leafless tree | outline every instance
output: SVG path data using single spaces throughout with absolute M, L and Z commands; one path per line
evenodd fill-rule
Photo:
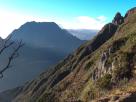
M 0 68 L 1 69 L 0 72 L 0 78 L 3 78 L 4 75 L 3 74 L 5 71 L 12 67 L 11 64 L 14 59 L 19 56 L 19 53 L 18 52 L 20 48 L 25 44 L 22 43 L 22 39 L 21 41 L 12 41 L 11 38 L 13 36 L 9 36 L 8 38 L 1 41 L 0 44 L 1 42 L 0 51 L 0 55 L 7 49 L 10 47 L 13 49 L 9 56 L 8 55 L 8 60 L 6 65 L 2 68 Z

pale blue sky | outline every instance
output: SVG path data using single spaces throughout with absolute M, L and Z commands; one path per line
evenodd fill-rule
M 101 29 L 102 26 L 106 23 L 111 21 L 115 14 L 115 13 L 119 11 L 124 15 L 129 8 L 135 7 L 136 3 L 136 0 L 0 0 L 0 15 L 1 13 L 0 22 L 0 26 L 3 30 L 0 30 L 0 36 L 6 37 L 13 29 L 17 28 L 22 24 L 28 21 L 33 21 L 33 20 L 42 22 L 43 21 L 53 21 L 59 24 L 61 27 L 71 29 L 97 29 Z

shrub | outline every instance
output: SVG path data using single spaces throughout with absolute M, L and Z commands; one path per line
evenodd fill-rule
M 111 78 L 112 78 L 111 74 L 105 74 L 105 75 L 97 80 L 96 85 L 99 87 L 97 88 L 105 89 L 109 89 L 111 86 Z
M 90 61 L 86 64 L 85 69 L 89 69 L 94 63 L 93 61 Z
M 123 51 L 120 55 L 119 53 L 119 56 L 118 56 L 116 61 L 115 68 L 113 71 L 113 76 L 115 80 L 120 80 L 125 78 L 129 78 L 128 79 L 132 76 L 131 68 L 130 64 L 132 63 L 131 60 L 133 60 L 133 54 L 129 53 L 125 53 Z

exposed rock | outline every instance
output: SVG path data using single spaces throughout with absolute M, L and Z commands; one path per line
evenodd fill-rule
M 112 65 L 107 66 L 106 63 L 111 53 L 110 50 L 111 48 L 108 49 L 108 50 L 102 53 L 100 60 L 99 59 L 97 66 L 96 64 L 96 69 L 95 69 L 93 74 L 92 75 L 92 79 L 96 81 L 97 79 L 101 77 L 107 73 L 107 74 L 111 74 L 112 71 L 114 66 L 114 61 L 110 64 Z
M 124 19 L 122 15 L 121 17 L 121 13 L 117 12 L 117 13 L 114 18 L 112 22 L 113 24 L 118 25 L 122 24 L 124 21 Z
M 125 46 L 125 44 L 127 40 L 127 38 L 120 38 L 122 39 L 115 40 L 111 46 L 105 51 L 101 54 L 101 57 L 99 61 L 97 63 L 99 64 L 97 64 L 93 74 L 92 75 L 92 79 L 96 81 L 96 79 L 100 78 L 101 77 L 106 74 L 113 74 L 114 69 L 115 71 L 115 65 L 116 67 L 115 63 L 118 61 L 116 61 L 117 59 L 116 58 L 112 58 L 112 61 L 109 63 L 108 64 L 109 59 L 111 56 L 112 55 L 118 51 L 124 44 Z M 114 78 L 111 79 L 116 80 Z M 131 59 L 133 59 L 132 56 Z M 131 72 L 129 70 L 127 71 Z M 131 68 L 127 68 L 129 69 Z M 123 76 L 122 78 L 124 78 Z M 130 55 L 129 56 L 130 58 Z

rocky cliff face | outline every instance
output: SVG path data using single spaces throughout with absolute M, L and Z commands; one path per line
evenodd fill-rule
M 107 102 L 111 101 L 128 102 L 136 102 L 135 92 L 136 93 L 135 85 L 136 87 L 136 73 L 135 69 L 136 63 L 135 64 L 136 56 L 136 12 L 135 8 L 128 11 L 127 16 L 122 17 L 120 13 L 117 13 L 112 22 L 104 26 L 100 32 L 91 40 L 79 47 L 76 51 L 54 67 L 53 69 L 43 73 L 33 81 L 27 83 L 23 88 L 21 92 L 12 102 L 88 102 L 92 101 L 97 102 Z

